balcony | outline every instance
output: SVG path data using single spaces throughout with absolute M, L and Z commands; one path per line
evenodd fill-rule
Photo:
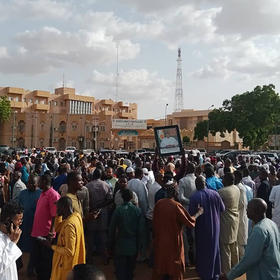
M 104 105 L 113 105 L 114 103 L 114 101 L 110 99 L 103 99 L 102 101 L 101 99 L 101 104 Z
M 113 116 L 113 111 L 103 110 L 105 111 L 101 111 L 99 114 L 99 115 L 104 116 Z
M 129 107 L 130 104 L 127 102 L 118 102 L 118 106 L 121 107 Z
M 50 96 L 50 92 L 47 91 L 35 90 L 31 93 L 33 93 L 35 97 L 40 97 L 49 98 Z
M 131 118 L 131 113 L 125 112 L 120 112 L 119 115 L 120 118 Z
M 10 101 L 11 108 L 24 108 L 25 106 L 24 102 L 20 101 Z
M 48 104 L 33 104 L 33 109 L 36 110 L 44 111 L 48 111 L 50 107 Z
M 17 94 L 21 95 L 25 93 L 24 89 L 22 88 L 10 87 L 6 87 L 5 90 L 6 90 L 6 94 Z

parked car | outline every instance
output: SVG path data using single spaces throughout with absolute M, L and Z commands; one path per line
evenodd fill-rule
M 56 154 L 57 152 L 56 148 L 54 147 L 45 147 L 45 152 L 47 152 L 52 154 Z
M 278 158 L 278 157 L 277 153 L 269 152 L 259 152 L 258 154 L 262 157 L 266 157 L 268 159 L 272 161 L 276 161 Z
M 9 146 L 5 145 L 0 145 L 0 153 L 4 153 L 8 151 L 9 150 Z
M 72 146 L 68 146 L 70 147 L 66 147 L 65 152 L 68 153 L 75 153 L 76 151 L 76 147 Z
M 94 149 L 84 149 L 83 152 L 84 155 L 87 156 L 92 155 L 90 154 L 95 152 Z

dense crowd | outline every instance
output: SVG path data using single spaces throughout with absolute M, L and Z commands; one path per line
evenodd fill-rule
M 93 152 L 89 155 L 81 153 L 54 154 L 35 151 L 22 157 L 15 153 L 11 156 L 2 155 L 0 165 L 0 205 L 1 209 L 0 230 L 0 279 L 18 279 L 18 270 L 22 269 L 22 252 L 28 253 L 27 277 L 35 277 L 39 280 L 60 280 L 64 279 L 105 280 L 105 275 L 95 265 L 94 260 L 99 257 L 106 266 L 112 257 L 114 261 L 116 280 L 133 280 L 136 262 L 145 262 L 154 269 L 150 279 L 183 280 L 186 266 L 195 265 L 198 274 L 202 280 L 221 279 L 234 279 L 246 273 L 248 280 L 269 279 L 280 279 L 280 161 L 273 162 L 265 158 L 247 160 L 241 155 L 233 160 L 210 157 L 192 152 L 178 156 L 161 157 L 157 154 L 143 154 L 131 153 L 124 158 L 119 158 L 113 153 L 97 154 Z

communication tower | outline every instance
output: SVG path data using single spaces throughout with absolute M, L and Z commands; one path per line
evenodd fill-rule
M 181 111 L 184 107 L 183 102 L 183 98 L 182 79 L 182 65 L 181 50 L 182 49 L 178 48 L 177 68 L 176 82 L 175 99 L 174 111 L 177 112 Z

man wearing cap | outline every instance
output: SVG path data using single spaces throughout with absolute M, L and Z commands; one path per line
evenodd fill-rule
M 128 167 L 127 169 L 126 167 L 126 175 L 127 173 L 128 181 L 129 181 L 135 177 L 134 169 L 132 167 Z

